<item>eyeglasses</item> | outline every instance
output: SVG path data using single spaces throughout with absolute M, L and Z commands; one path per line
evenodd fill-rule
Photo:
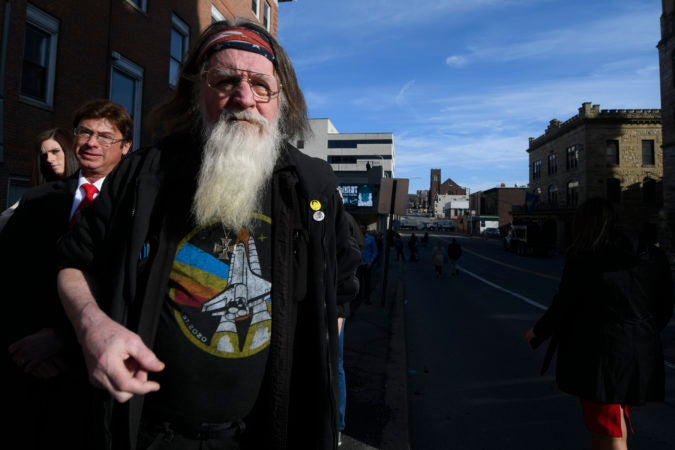
M 99 144 L 103 147 L 108 147 L 115 143 L 126 140 L 123 138 L 115 138 L 115 137 L 105 133 L 101 134 L 95 132 L 84 127 L 78 127 L 74 129 L 74 135 L 78 141 L 83 142 L 88 142 L 92 136 L 95 137 Z
M 214 66 L 203 72 L 206 78 L 208 86 L 226 95 L 232 94 L 237 87 L 241 84 L 242 80 L 247 82 L 255 99 L 260 102 L 268 102 L 279 94 L 282 86 L 274 77 L 269 75 L 246 70 L 223 66 Z M 242 71 L 247 75 L 241 75 Z

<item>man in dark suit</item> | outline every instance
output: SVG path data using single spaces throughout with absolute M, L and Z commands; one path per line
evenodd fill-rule
M 76 111 L 73 118 L 74 147 L 65 151 L 73 151 L 80 164 L 79 172 L 65 179 L 34 187 L 25 192 L 18 207 L 0 234 L 0 280 L 8 293 L 17 291 L 18 295 L 5 298 L 4 354 L 3 369 L 9 378 L 3 403 L 10 414 L 3 424 L 6 432 L 21 436 L 22 448 L 33 449 L 62 447 L 72 449 L 87 448 L 85 437 L 87 413 L 87 382 L 80 350 L 61 306 L 56 288 L 55 250 L 57 241 L 76 221 L 79 207 L 95 197 L 105 178 L 132 146 L 133 122 L 125 107 L 103 99 L 86 102 Z

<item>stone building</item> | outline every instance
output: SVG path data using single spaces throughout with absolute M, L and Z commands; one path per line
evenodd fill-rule
M 657 109 L 639 110 L 601 110 L 599 106 L 586 102 L 578 109 L 578 114 L 564 122 L 552 119 L 544 135 L 529 140 L 529 189 L 525 206 L 513 210 L 514 220 L 556 220 L 559 244 L 565 245 L 571 215 L 578 204 L 593 196 L 605 197 L 614 201 L 625 225 L 629 228 L 637 230 L 646 229 L 655 233 L 658 220 L 658 213 L 663 203 L 663 164 L 661 122 L 661 111 Z
M 675 266 L 675 2 L 671 0 L 662 0 L 662 15 L 660 20 L 661 30 L 661 39 L 657 46 L 659 54 L 661 104 L 662 115 L 663 153 L 663 194 L 664 198 L 663 207 L 660 216 L 659 242 L 672 256 L 673 265 Z

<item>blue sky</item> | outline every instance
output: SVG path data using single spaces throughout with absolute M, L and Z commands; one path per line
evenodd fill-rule
M 429 187 L 430 169 L 440 167 L 443 181 L 449 178 L 474 192 L 502 184 L 523 186 L 528 183 L 528 139 L 542 135 L 552 118 L 564 121 L 575 115 L 584 101 L 599 105 L 601 109 L 660 109 L 658 52 L 661 0 L 327 0 L 300 0 L 279 4 L 279 39 L 293 61 L 308 104 L 310 118 L 329 118 L 341 133 L 393 132 L 396 162 L 395 177 L 410 179 L 410 193 Z

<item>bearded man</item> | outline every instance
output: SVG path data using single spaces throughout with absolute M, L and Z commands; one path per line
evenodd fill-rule
M 157 144 L 134 152 L 105 180 L 106 188 L 60 244 L 58 284 L 62 302 L 82 347 L 92 384 L 101 390 L 99 448 L 126 449 L 215 449 L 336 448 L 338 435 L 337 364 L 337 306 L 353 299 L 359 289 L 355 273 L 360 260 L 359 248 L 349 231 L 349 223 L 339 195 L 337 179 L 326 162 L 306 156 L 286 142 L 290 138 L 301 139 L 308 129 L 305 101 L 288 57 L 273 36 L 258 24 L 240 19 L 213 23 L 201 36 L 186 59 L 174 98 L 153 112 L 160 134 Z

